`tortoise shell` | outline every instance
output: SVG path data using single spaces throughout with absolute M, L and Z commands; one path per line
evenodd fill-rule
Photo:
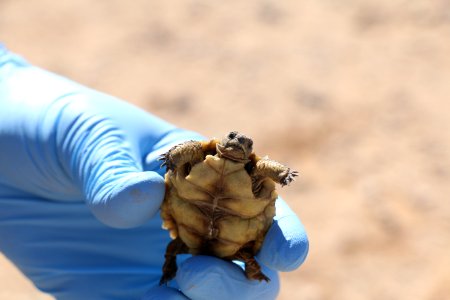
M 268 178 L 264 180 L 263 187 L 256 198 L 252 190 L 252 180 L 246 168 L 244 163 L 235 161 L 215 155 L 206 155 L 204 160 L 192 166 L 188 175 L 178 172 L 168 171 L 165 176 L 166 184 L 166 197 L 163 203 L 161 213 L 163 221 L 163 228 L 168 229 L 172 238 L 180 237 L 183 242 L 187 245 L 191 254 L 209 254 L 224 258 L 233 256 L 244 244 L 252 243 L 253 254 L 257 252 L 260 248 L 265 235 L 272 222 L 275 212 L 275 200 L 277 196 L 274 182 Z
M 275 216 L 275 202 L 277 195 L 274 184 L 288 185 L 298 173 L 283 165 L 267 158 L 260 158 L 252 152 L 253 140 L 237 132 L 232 132 L 221 141 L 214 140 L 202 142 L 190 141 L 173 147 L 160 157 L 168 170 L 165 176 L 166 194 L 161 207 L 161 215 L 163 222 L 163 227 L 169 231 L 173 240 L 167 247 L 160 285 L 175 277 L 177 268 L 175 255 L 183 253 L 212 255 L 228 260 L 242 260 L 245 264 L 245 274 L 249 279 L 270 280 L 261 272 L 261 268 L 254 257 L 261 247 L 265 236 Z

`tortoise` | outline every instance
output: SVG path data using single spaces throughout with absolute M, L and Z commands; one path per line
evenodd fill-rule
M 161 155 L 162 165 L 168 167 L 165 176 L 166 193 L 161 207 L 162 227 L 168 230 L 172 240 L 167 246 L 160 285 L 165 284 L 175 276 L 177 270 L 176 255 L 187 253 L 194 255 L 211 255 L 227 260 L 237 260 L 245 263 L 245 274 L 248 279 L 270 281 L 268 277 L 262 273 L 260 266 L 254 257 L 261 247 L 265 236 L 275 217 L 275 202 L 277 195 L 275 183 L 285 186 L 292 182 L 298 173 L 283 165 L 266 157 L 262 158 L 252 152 L 253 144 L 252 139 L 233 130 L 220 141 L 216 139 L 208 141 L 188 141 L 173 147 L 167 152 Z

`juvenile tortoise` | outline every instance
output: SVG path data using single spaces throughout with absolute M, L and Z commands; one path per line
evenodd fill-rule
M 245 276 L 250 279 L 270 281 L 268 277 L 263 274 L 259 265 L 254 257 L 262 245 L 265 236 L 273 220 L 277 195 L 275 188 L 275 183 L 286 185 L 293 181 L 297 172 L 273 160 L 259 157 L 252 152 L 253 140 L 233 130 L 221 142 L 215 139 L 203 142 L 189 141 L 175 146 L 161 156 L 162 164 L 168 168 L 165 176 L 166 192 L 161 208 L 161 215 L 163 222 L 163 228 L 169 230 L 172 240 L 167 246 L 160 284 L 164 284 L 175 276 L 177 270 L 176 255 L 184 253 L 211 255 L 227 260 L 237 260 L 245 262 Z

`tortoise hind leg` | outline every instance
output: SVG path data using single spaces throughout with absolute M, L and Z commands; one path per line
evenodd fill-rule
M 162 269 L 163 274 L 160 280 L 159 285 L 167 284 L 167 282 L 175 277 L 177 271 L 176 254 L 183 254 L 188 253 L 188 248 L 181 239 L 178 237 L 171 241 L 168 245 L 166 249 L 165 258 L 165 262 Z
M 248 279 L 252 280 L 256 280 L 269 282 L 270 280 L 267 276 L 263 274 L 261 270 L 261 266 L 259 264 L 256 260 L 251 250 L 247 248 L 242 248 L 235 254 L 234 259 L 236 259 L 242 261 L 245 263 L 245 274 Z

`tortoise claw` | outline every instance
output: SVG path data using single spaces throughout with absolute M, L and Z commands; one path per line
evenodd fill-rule
M 298 176 L 298 172 L 296 171 L 291 171 L 289 168 L 288 171 L 286 175 L 282 178 L 281 182 L 280 182 L 282 186 L 288 185 L 293 181 L 296 179 L 294 178 Z
M 263 281 L 263 280 L 267 282 L 267 283 L 270 282 L 270 278 L 269 278 L 261 272 L 260 273 L 253 276 L 252 279 L 260 281 L 260 282 Z
M 162 161 L 161 168 L 163 167 L 167 167 L 168 170 L 172 170 L 173 171 L 175 167 L 171 159 L 170 152 L 169 150 L 168 152 L 164 153 L 159 156 L 158 161 Z
M 159 283 L 160 286 L 164 286 L 163 285 L 167 286 L 169 281 L 172 279 L 173 279 L 174 276 L 170 275 L 171 276 L 165 275 L 163 275 L 160 280 Z

